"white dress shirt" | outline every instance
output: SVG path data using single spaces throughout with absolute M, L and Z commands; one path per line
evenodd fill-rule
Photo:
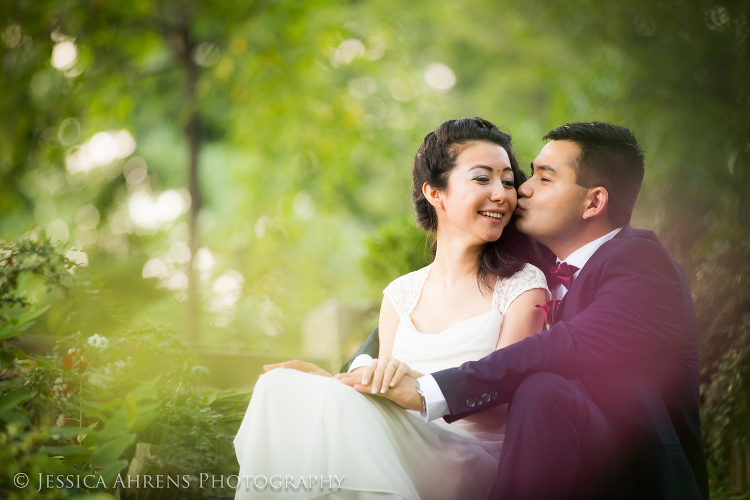
M 424 395 L 426 410 L 421 415 L 425 423 L 449 414 L 447 402 L 439 386 L 432 375 L 428 374 L 420 377 L 417 381 Z M 578 277 L 583 267 L 599 247 L 616 236 L 622 228 L 617 228 L 609 233 L 584 245 L 572 253 L 564 261 L 557 260 L 558 266 L 562 261 L 576 267 L 578 271 L 574 274 L 574 279 Z M 350 365 L 349 372 L 359 367 L 366 366 L 371 363 L 373 357 L 363 354 L 356 357 Z M 561 300 L 567 292 L 567 288 L 560 283 L 551 292 L 553 298 Z

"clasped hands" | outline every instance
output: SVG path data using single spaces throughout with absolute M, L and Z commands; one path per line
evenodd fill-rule
M 409 365 L 392 358 L 382 357 L 372 361 L 368 366 L 358 368 L 349 373 L 340 373 L 335 375 L 336 379 L 362 393 L 367 393 L 384 397 L 407 409 L 418 411 L 422 410 L 421 395 L 416 391 L 417 384 L 416 379 L 423 375 L 407 366 Z M 323 376 L 334 377 L 330 373 L 312 363 L 296 360 L 263 366 L 266 372 L 276 368 L 287 368 Z

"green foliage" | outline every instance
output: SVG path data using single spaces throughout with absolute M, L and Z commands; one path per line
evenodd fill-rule
M 0 243 L 0 252 L 3 256 L 3 264 L 0 268 L 0 306 L 7 306 L 17 305 L 22 307 L 29 306 L 28 298 L 18 292 L 18 284 L 23 274 L 41 277 L 46 283 L 50 291 L 53 287 L 66 291 L 70 275 L 68 271 L 77 266 L 75 262 L 60 254 L 49 240 L 36 241 L 29 238 L 25 238 L 13 244 Z
M 177 339 L 173 329 L 145 324 L 117 336 L 103 337 L 96 335 L 88 337 L 79 333 L 59 340 L 58 350 L 68 353 L 60 360 L 65 372 L 58 384 L 70 389 L 71 395 L 66 415 L 74 414 L 79 406 L 90 408 L 81 425 L 88 426 L 98 423 L 99 409 L 119 401 L 128 412 L 120 414 L 114 425 L 125 427 L 137 433 L 137 442 L 152 443 L 159 447 L 158 458 L 162 464 L 188 474 L 198 471 L 223 474 L 235 467 L 231 442 L 239 426 L 237 410 L 247 405 L 247 396 L 228 392 L 202 391 L 199 384 L 201 376 L 207 370 L 196 363 Z M 105 452 L 116 456 L 133 442 L 120 441 Z M 145 405 L 135 405 L 138 394 L 151 394 L 152 401 Z M 218 408 L 231 413 L 225 416 Z
M 43 489 L 37 493 L 39 474 L 64 474 L 72 471 L 57 459 L 51 459 L 48 454 L 40 452 L 45 443 L 50 441 L 51 437 L 49 426 L 35 427 L 25 430 L 22 425 L 12 424 L 4 428 L 0 435 L 0 491 L 5 499 L 66 499 L 72 497 L 67 489 Z M 27 474 L 29 478 L 29 484 L 26 488 L 20 489 L 13 483 L 13 478 L 19 473 Z
M 561 120 L 597 119 L 619 123 L 632 127 L 647 150 L 647 174 L 636 214 L 640 225 L 655 229 L 673 254 L 682 259 L 700 237 L 728 228 L 747 227 L 750 219 L 750 126 L 745 118 L 750 112 L 750 95 L 747 91 L 750 45 L 750 5 L 742 0 L 707 2 L 700 0 L 656 2 L 647 0 L 598 2 L 575 0 L 564 4 L 539 1 L 525 2 L 520 8 L 560 42 L 547 60 L 562 76 L 552 81 L 561 90 L 557 102 L 561 107 Z
M 81 430 L 57 429 L 50 431 L 50 419 L 54 420 L 60 405 L 46 395 L 52 392 L 49 382 L 55 367 L 51 360 L 27 356 L 16 347 L 11 346 L 1 351 L 3 363 L 0 375 L 0 461 L 0 489 L 12 498 L 67 498 L 87 493 L 72 488 L 56 489 L 45 489 L 31 483 L 27 489 L 20 489 L 12 482 L 15 475 L 21 471 L 34 479 L 41 474 L 65 475 L 84 472 L 78 465 L 92 454 L 91 449 L 66 444 L 69 439 L 81 441 L 92 431 L 82 434 Z M 4 264 L 0 270 L 0 300 L 3 340 L 7 340 L 25 331 L 46 308 L 36 309 L 22 286 L 29 283 L 28 277 L 37 277 L 49 289 L 68 290 L 71 269 L 76 265 L 64 256 L 48 241 L 37 242 L 29 239 L 23 239 L 15 244 L 3 244 Z M 99 452 L 99 458 L 111 463 L 116 457 Z M 97 438 L 105 443 L 109 440 L 105 433 Z M 114 428 L 110 432 L 121 434 L 123 430 Z M 48 372 L 41 376 L 37 370 Z
M 750 447 L 750 331 L 750 294 L 747 280 L 750 275 L 750 244 L 746 241 L 733 243 L 725 242 L 716 244 L 713 251 L 697 269 L 693 289 L 700 334 L 701 375 L 703 382 L 701 389 L 703 401 L 701 414 L 704 446 L 710 464 L 712 489 L 729 492 L 730 472 L 735 471 L 739 478 L 750 479 L 742 474 L 742 459 L 733 458 L 732 454 Z
M 237 468 L 231 440 L 235 435 L 248 399 L 246 395 L 200 391 L 199 380 L 205 369 L 195 363 L 169 327 L 156 327 L 145 324 L 120 334 L 107 337 L 79 332 L 59 339 L 54 356 L 31 356 L 12 346 L 5 354 L 9 361 L 0 374 L 0 490 L 14 498 L 63 498 L 80 497 L 112 485 L 119 474 L 124 472 L 133 458 L 136 443 L 155 443 L 159 452 L 152 464 L 174 473 L 194 474 L 198 471 L 222 475 Z M 50 286 L 69 287 L 71 261 L 59 257 L 59 251 L 47 242 L 39 244 L 24 240 L 4 247 L 13 263 L 3 273 L 12 284 L 28 284 L 25 275 L 35 275 Z M 27 313 L 38 311 L 22 286 L 7 286 L 6 295 L 20 313 L 14 316 L 17 334 L 37 316 Z M 61 476 L 93 475 L 95 487 L 38 488 L 38 474 Z M 31 485 L 25 489 L 15 487 L 13 477 L 20 472 L 30 475 Z M 218 494 L 207 490 L 198 494 Z
M 372 287 L 373 293 L 379 300 L 381 292 L 393 279 L 426 266 L 432 261 L 432 253 L 429 245 L 430 239 L 426 232 L 416 227 L 412 215 L 395 219 L 378 227 L 374 234 L 366 239 L 367 253 L 362 261 L 362 267 Z
M 735 341 L 724 354 L 709 385 L 703 388 L 703 394 L 705 398 L 701 416 L 703 426 L 704 444 L 707 456 L 716 471 L 712 480 L 717 486 L 725 485 L 732 467 L 730 462 L 734 449 L 744 450 L 750 448 L 750 314 L 746 314 L 743 323 L 734 327 L 732 333 Z M 749 494 L 748 485 L 742 485 L 744 491 Z M 741 467 L 742 461 L 734 465 Z M 743 474 L 746 480 L 750 479 Z
M 701 375 L 704 382 L 710 380 L 726 353 L 739 344 L 745 316 L 750 309 L 750 241 L 723 241 L 714 244 L 713 249 L 702 261 L 696 269 L 692 289 L 696 310 L 700 335 Z
M 26 284 L 27 291 L 18 288 L 20 283 L 38 278 L 48 291 L 55 289 L 67 292 L 70 285 L 70 270 L 77 267 L 76 263 L 60 253 L 56 249 L 48 240 L 38 241 L 29 238 L 25 238 L 14 244 L 0 243 L 0 253 L 3 257 L 0 273 L 0 341 L 6 340 L 31 327 L 35 319 L 46 311 L 47 307 L 39 308 L 30 307 L 29 297 L 27 295 L 29 284 Z M 3 368 L 8 368 L 10 359 L 7 355 L 0 354 Z

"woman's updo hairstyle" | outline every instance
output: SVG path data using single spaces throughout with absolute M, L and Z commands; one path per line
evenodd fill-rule
M 412 167 L 413 190 L 412 201 L 415 211 L 417 225 L 426 231 L 433 232 L 437 231 L 438 221 L 435 209 L 424 196 L 422 189 L 424 182 L 441 191 L 446 191 L 451 171 L 455 168 L 457 157 L 468 146 L 477 142 L 487 142 L 499 145 L 505 150 L 509 158 L 514 177 L 514 186 L 516 190 L 526 179 L 512 150 L 511 136 L 501 131 L 492 123 L 479 117 L 448 120 L 443 122 L 437 129 L 426 136 L 413 160 Z M 481 256 L 477 280 L 482 289 L 491 290 L 497 277 L 503 278 L 511 276 L 522 269 L 527 262 L 536 261 L 535 251 L 530 239 L 515 228 L 515 224 L 511 223 L 504 228 L 501 239 L 487 244 Z M 434 241 L 432 247 L 433 259 L 437 249 L 437 241 Z

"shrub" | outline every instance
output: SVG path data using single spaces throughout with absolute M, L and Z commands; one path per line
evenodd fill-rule
M 712 491 L 719 497 L 726 497 L 728 491 L 739 493 L 748 492 L 750 449 L 750 242 L 716 244 L 712 253 L 697 269 L 693 293 L 699 327 L 699 350 L 701 365 L 702 424 L 703 440 L 709 467 Z
M 12 345 L 12 340 L 23 333 L 46 308 L 38 308 L 28 292 L 34 277 L 49 288 L 68 293 L 77 281 L 70 272 L 76 265 L 47 241 L 24 240 L 1 246 L 4 262 L 0 274 L 0 328 L 6 348 L 1 352 L 0 391 L 0 493 L 11 498 L 64 498 L 86 496 L 110 490 L 118 475 L 126 470 L 142 473 L 150 467 L 149 474 L 183 474 L 191 477 L 191 486 L 184 494 L 199 496 L 232 493 L 225 490 L 197 490 L 194 486 L 198 472 L 219 475 L 236 473 L 237 466 L 231 441 L 236 432 L 247 404 L 248 396 L 224 392 L 201 391 L 199 380 L 206 369 L 196 364 L 170 327 L 145 324 L 121 333 L 111 332 L 106 335 L 78 332 L 60 338 L 52 356 L 31 356 Z M 40 475 L 69 476 L 95 475 L 94 487 L 39 488 L 34 483 Z M 19 489 L 12 481 L 18 472 L 28 474 L 33 482 L 28 488 Z M 150 490 L 144 488 L 117 492 L 122 497 L 146 498 Z M 149 457 L 135 458 L 139 443 L 147 444 Z

